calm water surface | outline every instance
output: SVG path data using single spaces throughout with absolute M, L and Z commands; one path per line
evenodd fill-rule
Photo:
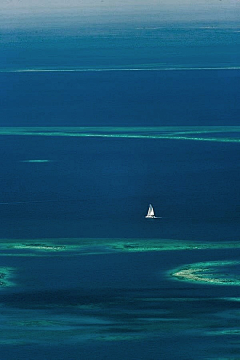
M 222 244 L 237 242 L 239 238 L 239 116 L 238 95 L 240 90 L 239 70 L 219 70 L 78 72 L 74 73 L 1 73 L 1 127 L 11 127 L 12 133 L 5 135 L 1 131 L 1 199 L 0 203 L 1 223 L 0 233 L 1 243 L 0 271 L 2 279 L 1 294 L 1 358 L 6 359 L 199 359 L 239 359 L 239 248 L 222 248 Z M 1 68 L 7 70 L 42 67 L 62 68 L 83 67 L 112 67 L 145 64 L 169 61 L 171 66 L 231 66 L 239 64 L 237 46 L 228 40 L 230 28 L 213 33 L 209 39 L 225 57 L 217 63 L 218 53 L 196 52 L 189 45 L 197 38 L 207 49 L 206 36 L 196 28 L 191 36 L 182 28 L 180 32 L 170 29 L 154 32 L 146 29 L 139 38 L 139 57 L 123 50 L 136 40 L 134 33 L 129 33 L 108 51 L 106 44 L 111 41 L 112 33 L 95 45 L 97 35 L 87 36 L 75 45 L 72 35 L 65 54 L 72 58 L 50 57 L 62 49 L 52 34 L 39 46 L 37 34 L 30 36 L 28 54 L 23 60 L 22 44 L 26 34 L 20 33 L 15 45 L 5 45 L 8 63 L 1 63 Z M 108 245 L 108 239 L 128 244 L 143 238 L 147 248 L 153 239 L 167 243 L 173 239 L 180 245 L 186 240 L 192 245 L 202 243 L 208 244 L 206 249 L 151 251 L 120 251 Z M 128 138 L 132 127 L 153 127 L 159 127 L 153 134 L 160 134 L 163 126 L 174 126 L 173 132 L 183 132 L 182 126 L 193 126 L 195 140 L 142 138 Z M 190 264 L 208 264 L 207 277 L 216 279 L 220 276 L 227 280 L 224 286 L 209 282 L 196 282 L 180 281 L 171 276 L 175 269 L 186 268 Z M 116 135 L 118 127 L 125 127 L 125 137 L 95 137 L 69 136 L 69 128 L 74 127 L 111 127 L 106 131 Z M 44 135 L 44 129 L 38 129 L 38 134 L 18 135 L 13 132 L 24 127 L 49 127 L 62 133 L 58 136 Z M 159 220 L 149 221 L 144 219 L 149 203 L 153 204 L 157 215 L 163 217 Z M 80 246 L 85 238 L 89 239 L 89 247 L 79 252 L 67 247 L 74 240 Z M 221 132 L 200 134 L 198 126 L 220 126 Z M 102 49 L 101 61 L 92 58 L 94 45 Z M 222 49 L 224 41 L 233 49 L 231 53 Z M 142 44 L 147 44 L 153 53 L 143 51 Z M 172 38 L 172 43 L 165 44 L 166 52 L 161 41 Z M 19 55 L 19 63 L 13 64 L 14 53 Z M 229 141 L 216 141 L 216 136 Z M 5 43 L 13 34 L 5 35 Z M 76 45 L 77 56 L 72 56 Z M 231 132 L 227 126 L 236 126 Z M 61 47 L 66 39 L 60 38 Z M 49 46 L 54 41 L 56 49 Z M 179 44 L 179 37 L 186 40 Z M 201 137 L 211 138 L 205 142 Z M 231 263 L 224 267 L 226 261 Z

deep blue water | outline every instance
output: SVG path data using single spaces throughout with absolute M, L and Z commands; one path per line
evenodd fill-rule
M 146 237 L 200 240 L 231 240 L 237 236 L 239 228 L 239 196 L 238 187 L 240 176 L 238 169 L 239 157 L 238 144 L 205 143 L 201 142 L 186 142 L 174 140 L 107 139 L 91 138 L 4 136 L 2 140 L 1 147 L 3 152 L 2 165 L 4 172 L 1 177 L 2 203 L 0 210 L 3 221 L 1 229 L 1 238 L 78 237 Z M 149 202 L 153 202 L 157 214 L 164 217 L 164 221 L 152 223 L 146 222 L 144 218 Z M 29 163 L 20 161 L 28 159 L 48 159 L 52 161 L 47 163 Z
M 1 138 L 4 172 L 1 178 L 2 202 L 31 202 L 2 206 L 0 210 L 5 221 L 2 230 L 2 237 L 15 237 L 16 226 L 11 226 L 13 220 L 21 230 L 16 237 L 66 237 L 70 236 L 125 237 L 149 237 L 149 227 L 153 237 L 224 240 L 235 236 L 238 229 L 239 211 L 239 170 L 239 158 L 238 143 L 188 142 L 174 140 L 48 137 L 34 136 L 23 137 L 14 135 Z M 237 98 L 240 91 L 239 71 L 211 71 L 151 72 L 69 73 L 1 74 L 4 85 L 2 100 L 2 126 L 171 126 L 238 125 L 239 112 Z M 154 202 L 157 212 L 166 219 L 164 223 L 150 224 L 141 222 L 149 202 Z M 50 163 L 32 163 L 20 162 L 29 159 L 49 159 Z
M 213 242 L 217 243 L 235 241 L 239 239 L 239 182 L 239 142 L 191 141 L 164 139 L 115 138 L 21 135 L 1 135 L 0 214 L 1 218 L 0 239 L 56 239 L 66 238 L 66 243 L 73 238 L 124 238 L 165 239 Z M 239 249 L 180 251 L 129 253 L 113 253 L 80 256 L 73 253 L 63 256 L 57 253 L 36 257 L 22 256 L 16 251 L 13 256 L 0 256 L 0 266 L 17 268 L 16 286 L 1 289 L 1 355 L 3 359 L 181 359 L 239 359 L 238 328 L 239 300 L 239 286 L 218 286 L 169 280 L 166 273 L 172 269 L 191 263 L 232 260 L 239 261 Z M 239 126 L 239 70 L 223 70 L 73 72 L 0 73 L 1 85 L 1 116 L 0 123 L 2 127 L 35 127 L 108 126 L 112 127 L 191 126 Z M 2 42 L 5 53 L 0 69 L 99 67 L 105 68 L 155 65 L 181 67 L 226 67 L 239 65 L 239 37 L 233 28 L 187 30 L 183 28 L 145 29 L 119 31 L 92 29 L 92 33 L 60 35 L 49 31 L 47 38 L 41 37 L 39 33 L 10 31 L 5 33 Z M 144 219 L 150 201 L 158 214 L 162 220 L 150 222 Z M 50 162 L 26 162 L 43 159 Z M 225 134 L 221 136 L 234 137 L 235 133 Z
M 216 125 L 237 125 L 239 120 L 238 94 L 240 91 L 239 70 L 204 70 L 200 71 L 125 71 L 74 73 L 1 73 L 1 126 L 154 126 L 171 125 L 178 126 L 189 125 L 193 126 Z

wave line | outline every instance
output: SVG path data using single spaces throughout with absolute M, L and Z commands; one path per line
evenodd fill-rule
M 43 69 L 2 69 L 1 68 L 0 73 L 21 73 L 48 72 L 52 72 L 56 73 L 61 72 L 104 72 L 135 71 L 198 71 L 221 70 L 240 70 L 240 66 L 221 66 L 219 67 L 171 67 L 163 68 L 159 67 L 155 68 L 104 68 L 87 68 L 65 69 L 51 69 L 47 68 Z

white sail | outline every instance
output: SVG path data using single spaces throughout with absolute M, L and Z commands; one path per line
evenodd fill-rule
M 150 216 L 154 216 L 154 210 L 152 205 L 150 203 L 147 215 Z
M 148 212 L 146 216 L 146 218 L 155 218 L 154 210 L 152 205 L 150 203 L 149 207 Z

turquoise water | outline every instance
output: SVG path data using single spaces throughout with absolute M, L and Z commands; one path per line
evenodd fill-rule
M 1 62 L 1 156 L 0 247 L 1 358 L 6 359 L 188 359 L 239 359 L 239 144 L 239 69 L 239 54 L 237 25 L 206 29 L 204 24 L 182 26 L 139 29 L 139 25 L 124 28 L 119 25 L 112 28 L 71 29 L 63 35 L 62 30 L 45 30 L 46 34 L 23 30 L 5 31 L 2 41 L 6 56 Z M 161 219 L 152 221 L 144 219 L 150 202 Z M 54 71 L 64 69 L 79 70 L 74 72 Z

